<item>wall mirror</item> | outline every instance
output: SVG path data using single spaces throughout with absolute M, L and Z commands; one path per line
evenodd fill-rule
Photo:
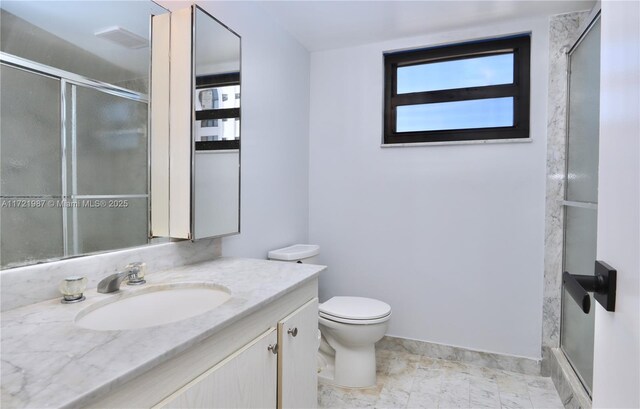
M 157 241 L 149 239 L 149 167 L 148 106 L 150 59 L 150 17 L 169 12 L 151 1 L 88 2 L 66 1 L 2 1 L 0 5 L 1 21 L 1 65 L 0 69 L 1 99 L 1 164 L 0 265 L 5 268 L 90 253 L 143 245 Z
M 152 154 L 152 230 L 155 235 L 196 240 L 201 238 L 222 236 L 239 233 L 240 215 L 240 127 L 241 41 L 238 35 L 196 5 L 171 13 L 170 23 L 170 104 L 167 124 L 154 108 L 153 134 L 155 150 Z M 166 158 L 170 158 L 168 177 L 164 175 L 165 166 L 155 166 Z M 163 93 L 161 88 L 154 95 L 152 105 L 161 101 L 155 98 Z M 162 24 L 164 19 L 160 18 L 153 23 Z M 159 86 L 154 80 L 154 87 Z

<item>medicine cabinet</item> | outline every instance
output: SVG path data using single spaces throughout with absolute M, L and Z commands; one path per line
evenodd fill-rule
M 194 5 L 185 9 L 174 11 L 169 15 L 154 16 L 152 32 L 153 48 L 151 106 L 151 130 L 152 134 L 151 155 L 151 231 L 153 236 L 178 238 L 195 240 L 208 237 L 217 237 L 240 233 L 240 95 L 241 73 L 240 50 L 241 39 L 238 35 L 198 6 Z

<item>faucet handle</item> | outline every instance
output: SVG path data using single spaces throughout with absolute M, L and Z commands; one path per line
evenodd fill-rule
M 67 304 L 79 302 L 85 300 L 85 296 L 83 294 L 86 288 L 87 281 L 87 277 L 78 276 L 74 276 L 65 278 L 59 285 L 59 289 L 64 298 L 60 301 L 64 304 Z
M 125 271 L 128 273 L 127 282 L 128 285 L 138 285 L 145 284 L 146 280 L 144 279 L 146 272 L 146 264 L 142 262 L 134 262 L 129 264 L 125 267 Z

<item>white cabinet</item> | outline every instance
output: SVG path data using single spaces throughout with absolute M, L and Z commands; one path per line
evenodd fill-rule
M 150 369 L 143 374 L 91 401 L 86 407 L 98 409 L 109 408 L 175 408 L 179 407 L 236 408 L 315 408 L 317 392 L 316 376 L 317 368 L 317 279 L 313 279 L 270 302 L 251 314 L 236 321 L 178 355 Z M 269 351 L 268 346 L 278 344 L 277 355 Z M 297 328 L 296 336 L 287 332 Z
M 278 408 L 286 409 L 291 408 L 315 408 L 317 404 L 317 360 L 318 338 L 318 299 L 316 297 L 286 317 L 278 323 L 278 344 L 279 348 L 278 361 Z
M 277 340 L 276 328 L 272 328 L 256 339 L 204 373 L 159 403 L 155 408 L 272 408 L 276 406 L 277 363 L 277 355 L 273 353 Z
M 277 322 L 277 328 L 272 328 L 239 350 L 197 377 L 154 407 L 158 409 L 189 408 L 261 408 L 296 409 L 317 407 L 317 365 L 318 331 L 318 299 L 314 298 Z

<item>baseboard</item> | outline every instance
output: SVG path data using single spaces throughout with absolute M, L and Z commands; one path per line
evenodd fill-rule
M 544 366 L 543 375 L 550 376 L 557 390 L 563 404 L 566 409 L 592 409 L 592 404 L 591 399 L 588 395 L 574 371 L 564 354 L 559 348 L 546 348 L 543 350 L 544 362 Z
M 541 360 L 486 352 L 476 351 L 464 348 L 422 341 L 390 336 L 386 336 L 376 344 L 377 348 L 394 351 L 403 351 L 413 354 L 427 356 L 433 358 L 450 360 L 468 363 L 474 365 L 504 370 L 524 374 L 537 376 L 541 374 Z

